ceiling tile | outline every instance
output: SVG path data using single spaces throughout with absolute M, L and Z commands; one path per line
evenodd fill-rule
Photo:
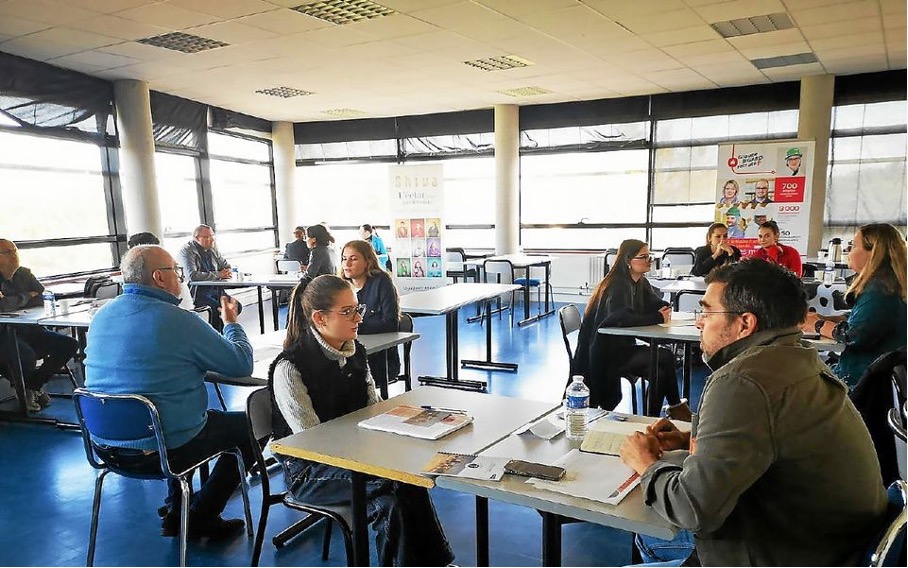
M 768 45 L 739 51 L 745 57 L 750 60 L 789 55 L 793 55 L 812 51 L 810 47 L 806 42 L 801 41 L 797 42 L 774 45 Z
M 156 3 L 126 10 L 116 13 L 119 17 L 150 24 L 173 30 L 180 30 L 212 23 L 219 19 L 214 16 L 182 8 L 166 3 Z
M 503 20 L 504 18 L 495 14 L 495 12 L 483 6 L 468 1 L 460 1 L 439 5 L 431 8 L 418 10 L 408 13 L 414 18 L 443 28 L 450 29 L 472 25 L 490 18 Z
M 695 42 L 703 42 L 709 40 L 721 40 L 721 36 L 710 27 L 705 25 L 695 27 L 689 27 L 659 32 L 658 33 L 639 35 L 642 39 L 657 47 L 661 47 L 684 44 L 689 44 Z
M 41 41 L 47 41 L 53 43 L 66 44 L 74 46 L 76 51 L 83 51 L 116 44 L 122 43 L 123 39 L 67 28 L 59 27 L 37 32 L 27 37 Z
M 802 27 L 801 30 L 805 38 L 809 41 L 825 38 L 833 38 L 845 35 L 858 33 L 875 31 L 880 32 L 882 28 L 880 18 L 875 16 L 866 18 L 856 18 L 848 21 L 827 23 L 813 26 Z
M 712 23 L 775 13 L 787 11 L 784 5 L 780 0 L 733 0 L 731 1 L 698 6 L 693 8 L 707 23 Z
M 287 9 L 266 12 L 238 19 L 237 22 L 282 34 L 295 34 L 333 26 L 331 23 Z
M 45 61 L 52 58 L 67 55 L 81 51 L 81 49 L 69 44 L 61 44 L 34 37 L 34 35 L 18 37 L 7 41 L 0 46 L 0 51 L 11 54 L 26 57 L 30 59 L 41 61 Z
M 799 26 L 813 26 L 833 22 L 849 21 L 855 19 L 872 16 L 879 16 L 879 6 L 876 0 L 860 0 L 862 1 L 830 5 L 810 9 L 794 11 L 791 14 L 793 21 Z
M 843 35 L 832 38 L 819 39 L 810 42 L 811 47 L 817 52 L 828 49 L 836 49 L 846 47 L 858 47 L 868 45 L 880 45 L 884 44 L 884 40 L 883 35 L 875 32 Z
M 277 9 L 276 5 L 259 0 L 168 0 L 168 4 L 193 11 L 212 15 L 227 20 Z M 301 5 L 304 0 L 300 0 Z
M 882 14 L 889 16 L 898 14 L 905 15 L 908 10 L 908 6 L 904 0 L 879 0 Z
M 197 27 L 186 30 L 187 33 L 219 41 L 233 45 L 262 40 L 275 37 L 276 33 L 260 28 L 242 24 L 235 21 L 226 21 Z
M 50 24 L 29 19 L 6 15 L 0 18 L 0 33 L 6 34 L 10 36 L 22 36 L 54 27 Z
M 7 16 L 14 16 L 57 25 L 64 25 L 93 16 L 94 12 L 67 5 L 66 1 L 46 0 L 7 0 L 0 3 L 0 19 Z
M 689 28 L 700 27 L 709 28 L 700 16 L 688 8 L 680 10 L 660 10 L 650 13 L 640 13 L 636 15 L 619 17 L 616 21 L 636 34 L 645 34 L 677 30 L 681 28 Z
M 736 37 L 727 39 L 728 43 L 738 50 L 742 51 L 758 48 L 765 48 L 777 45 L 803 42 L 804 38 L 798 29 L 794 28 L 792 29 L 782 30 Z
M 157 2 L 161 0 L 63 0 L 67 5 L 88 10 L 99 13 L 109 14 L 128 9 Z
M 118 16 L 98 14 L 88 19 L 72 23 L 68 27 L 76 29 L 115 37 L 128 40 L 135 40 L 169 33 L 171 30 L 164 28 L 118 17 Z
M 519 19 L 524 15 L 534 12 L 546 12 L 572 6 L 576 4 L 576 0 L 534 0 L 530 2 L 523 0 L 476 0 L 476 3 L 480 4 L 498 13 Z
M 815 75 L 823 75 L 827 74 L 826 69 L 819 63 L 808 64 L 766 69 L 762 70 L 766 76 L 775 82 L 796 81 L 806 76 Z
M 345 27 L 366 33 L 373 37 L 384 39 L 394 39 L 438 31 L 439 27 L 404 14 L 392 14 L 392 15 L 354 23 Z
M 108 53 L 97 51 L 87 51 L 49 60 L 48 62 L 54 65 L 68 67 L 72 64 L 80 64 L 93 67 L 99 69 L 107 69 L 140 63 L 139 61 L 133 58 Z
M 320 29 L 307 32 L 301 34 L 306 40 L 312 43 L 332 47 L 340 47 L 366 43 L 375 41 L 377 38 L 361 31 L 352 29 L 348 26 L 332 26 L 334 27 Z

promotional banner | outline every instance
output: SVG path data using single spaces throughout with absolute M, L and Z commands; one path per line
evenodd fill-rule
M 391 251 L 393 272 L 398 290 L 400 294 L 440 287 L 446 284 L 444 263 L 443 182 L 443 166 L 438 164 L 420 165 L 390 166 L 390 208 L 393 220 L 391 226 L 394 237 L 394 245 Z
M 803 254 L 807 251 L 810 201 L 812 190 L 812 166 L 815 146 L 814 141 L 791 141 L 787 142 L 762 142 L 723 144 L 719 148 L 715 221 L 725 223 L 728 228 L 729 243 L 741 249 L 743 257 L 752 255 L 758 248 L 757 235 L 760 223 L 772 220 L 778 224 L 780 231 L 779 242 L 793 247 Z

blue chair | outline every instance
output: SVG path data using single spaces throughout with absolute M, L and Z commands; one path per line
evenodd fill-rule
M 142 395 L 111 395 L 75 389 L 73 397 L 88 461 L 98 472 L 95 484 L 89 545 L 87 555 L 86 566 L 93 566 L 103 482 L 107 474 L 111 472 L 133 479 L 177 480 L 182 489 L 182 500 L 180 534 L 180 566 L 186 566 L 189 506 L 191 489 L 191 475 L 196 468 L 225 453 L 235 454 L 239 468 L 248 535 L 252 537 L 252 522 L 245 471 L 241 453 L 238 449 L 216 452 L 184 470 L 175 472 L 171 466 L 167 453 L 159 414 L 154 404 Z M 160 458 L 160 467 L 154 470 L 133 471 L 105 461 L 98 453 L 99 444 L 94 441 L 95 437 L 113 441 L 125 441 L 147 438 L 150 434 L 155 437 Z
M 889 507 L 887 514 L 887 523 L 876 539 L 872 542 L 867 555 L 867 565 L 874 567 L 883 566 L 905 566 L 906 556 L 906 515 L 908 515 L 908 483 L 904 480 L 896 480 L 888 488 Z

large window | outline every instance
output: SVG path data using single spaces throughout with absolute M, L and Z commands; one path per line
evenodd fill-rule
M 158 194 L 165 238 L 176 234 L 190 233 L 200 222 L 198 171 L 198 159 L 193 156 L 159 152 L 155 153 L 155 163 Z
M 16 241 L 48 241 L 47 248 L 26 246 L 21 251 L 22 263 L 40 277 L 112 267 L 114 263 L 111 240 L 110 220 L 112 216 L 109 187 L 102 169 L 102 156 L 106 149 L 94 143 L 45 137 L 0 129 L 0 176 L 2 180 L 3 206 L 0 210 L 0 225 L 3 237 Z M 62 247 L 59 239 L 92 239 L 99 242 Z
M 881 103 L 840 106 L 833 108 L 832 124 L 833 132 L 830 147 L 824 226 L 824 241 L 835 236 L 849 241 L 859 226 L 871 222 L 888 222 L 905 229 L 906 219 L 906 101 L 894 101 Z

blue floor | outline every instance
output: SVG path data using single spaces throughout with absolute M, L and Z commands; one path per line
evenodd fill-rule
M 3 497 L 3 513 L 0 522 L 0 566 L 57 566 L 84 565 L 91 512 L 94 472 L 87 463 L 79 434 L 41 425 L 0 423 L 0 455 L 4 455 Z M 161 482 L 143 482 L 108 476 L 105 486 L 95 563 L 99 566 L 157 566 L 178 564 L 178 539 L 159 537 L 159 520 L 154 511 L 163 501 L 166 486 Z M 461 378 L 486 379 L 493 394 L 551 401 L 561 400 L 567 376 L 567 358 L 556 314 L 524 328 L 509 328 L 507 316 L 494 320 L 493 360 L 519 363 L 518 373 L 496 372 L 461 369 Z M 494 566 L 538 566 L 541 562 L 541 517 L 532 510 L 490 501 L 490 557 Z M 562 560 L 564 566 L 622 566 L 631 561 L 631 534 L 585 522 L 564 526 Z M 279 551 L 269 542 L 272 536 L 298 518 L 300 514 L 278 506 L 271 509 L 261 565 L 333 566 L 346 564 L 342 540 L 335 530 L 329 561 L 321 561 L 322 526 L 315 526 Z M 459 565 L 475 565 L 474 497 L 436 488 L 431 493 Z M 413 346 L 414 374 L 444 375 L 444 318 L 423 317 L 415 319 L 415 331 L 423 336 Z M 188 561 L 192 566 L 249 565 L 252 540 L 241 537 L 225 543 L 190 542 Z M 485 333 L 478 323 L 466 324 L 461 313 L 460 358 L 485 358 Z M 74 421 L 70 400 L 58 397 L 43 414 Z M 232 409 L 241 409 L 249 389 L 227 387 L 225 394 Z M 240 319 L 250 333 L 258 333 L 257 313 L 250 305 Z M 242 499 L 236 494 L 229 504 L 225 516 L 242 518 Z M 702 388 L 704 372 L 702 367 L 694 369 L 694 402 Z M 256 520 L 259 500 L 258 484 L 252 483 L 253 512 Z M 628 390 L 620 409 L 630 411 Z M 402 391 L 401 383 L 391 386 L 391 396 Z M 275 485 L 281 486 L 281 474 L 272 474 Z M 66 389 L 61 380 L 53 387 Z

